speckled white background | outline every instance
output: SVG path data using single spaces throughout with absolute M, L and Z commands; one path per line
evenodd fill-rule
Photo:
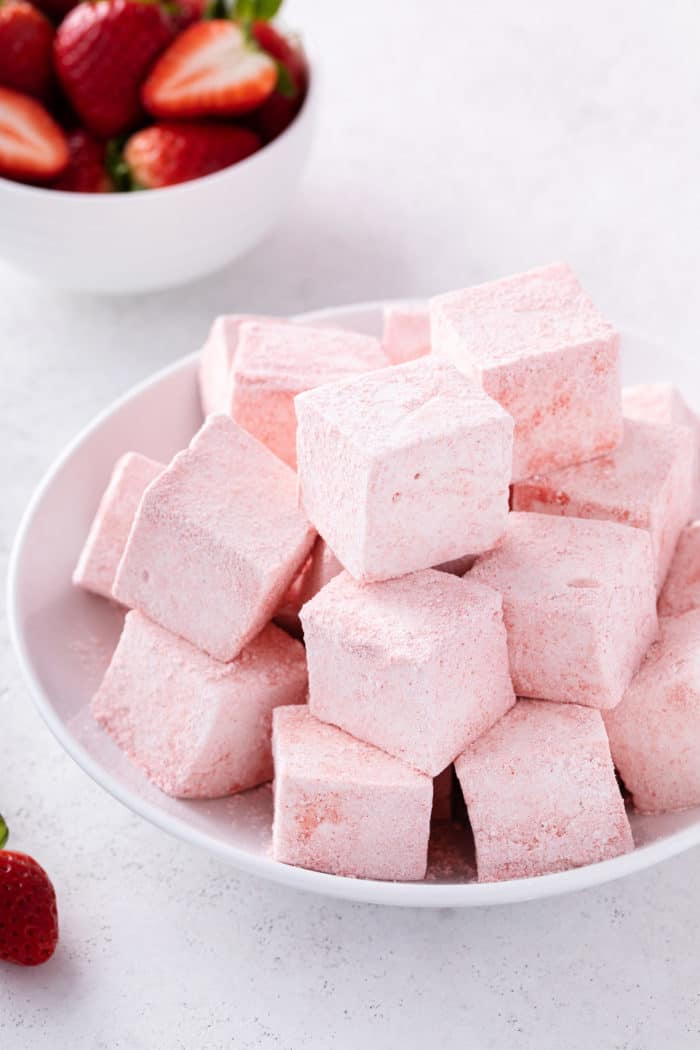
M 214 313 L 236 309 L 289 313 L 336 302 L 395 295 L 420 295 L 559 258 L 570 260 L 610 317 L 664 342 L 697 353 L 700 207 L 700 10 L 695 0 L 594 0 L 584 5 L 548 0 L 493 0 L 488 4 L 356 1 L 349 5 L 289 0 L 288 21 L 308 27 L 325 65 L 324 106 L 318 143 L 295 209 L 281 228 L 245 262 L 184 291 L 112 302 L 54 293 L 0 267 L 0 540 L 3 562 L 28 495 L 58 450 L 101 406 L 154 369 L 198 345 Z M 35 851 L 56 879 L 63 935 L 56 957 L 40 971 L 0 970 L 0 1045 L 25 1050 L 159 1050 L 280 1047 L 286 1050 L 443 1047 L 550 1050 L 696 1050 L 700 1045 L 699 850 L 617 884 L 566 898 L 492 910 L 428 912 L 396 911 L 317 900 L 239 875 L 142 823 L 101 792 L 60 750 L 34 712 L 2 626 L 0 662 L 0 803 L 13 827 L 13 844 Z

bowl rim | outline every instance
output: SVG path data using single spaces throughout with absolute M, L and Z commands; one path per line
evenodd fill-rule
M 308 47 L 304 46 L 309 70 L 307 90 L 299 110 L 289 125 L 275 138 L 247 157 L 213 173 L 170 186 L 144 191 L 93 193 L 85 193 L 56 189 L 49 186 L 34 185 L 13 180 L 0 175 L 0 192 L 16 193 L 19 197 L 64 200 L 69 199 L 79 207 L 125 207 L 124 201 L 134 202 L 153 199 L 154 194 L 161 200 L 165 195 L 170 198 L 193 193 L 195 188 L 204 184 L 211 185 L 230 177 L 232 172 L 247 170 L 279 150 L 299 129 L 301 125 L 311 119 L 315 110 L 318 91 L 318 65 L 309 55 Z M 129 203 L 126 207 L 138 207 L 143 205 Z

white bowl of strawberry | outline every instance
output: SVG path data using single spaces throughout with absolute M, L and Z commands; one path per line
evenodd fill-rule
M 142 292 L 184 283 L 218 269 L 249 250 L 280 220 L 299 179 L 311 145 L 316 87 L 301 42 L 273 22 L 282 0 L 82 0 L 0 0 L 0 257 L 37 277 L 62 288 L 101 293 Z

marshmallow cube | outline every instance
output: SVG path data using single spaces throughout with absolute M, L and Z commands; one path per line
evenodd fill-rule
M 433 353 L 445 356 L 463 371 L 477 376 L 488 394 L 501 404 L 515 419 L 513 479 L 518 480 L 568 464 L 582 462 L 615 447 L 621 439 L 622 421 L 618 334 L 605 322 L 567 265 L 557 264 L 433 298 L 431 305 L 431 337 Z
M 455 762 L 475 839 L 478 879 L 483 882 L 538 876 L 609 859 L 634 849 L 632 834 L 618 785 L 600 712 L 574 704 L 561 704 L 535 700 L 520 700 L 506 716 L 468 748 Z
M 296 397 L 298 424 L 297 443 L 300 502 L 306 513 L 341 562 L 355 578 L 367 581 L 398 576 L 488 549 L 500 540 L 506 525 L 512 450 L 512 420 L 497 404 L 447 362 L 431 357 L 318 388 Z
M 434 570 L 426 570 L 397 579 L 362 586 L 344 572 L 333 580 L 301 611 L 309 670 L 310 709 L 313 714 L 378 747 L 431 776 L 436 776 L 472 741 L 499 719 L 514 703 L 500 596 L 488 587 Z
M 648 531 L 651 537 L 657 588 L 661 588 L 666 577 L 677 541 L 683 528 L 690 518 L 695 460 L 695 451 L 687 428 L 625 420 L 623 441 L 619 448 L 605 456 L 587 463 L 562 469 L 513 486 L 512 505 L 514 510 L 614 521 Z
M 306 696 L 306 666 L 303 646 L 269 624 L 234 661 L 223 665 L 135 611 L 127 613 L 123 632 L 103 681 L 91 704 L 92 714 L 130 758 L 165 794 L 186 798 L 213 798 L 232 794 L 269 780 L 272 775 L 271 731 L 272 709 L 279 705 L 303 704 Z
M 681 533 L 663 589 L 659 598 L 658 611 L 661 616 L 676 616 L 700 607 L 700 521 L 696 521 L 687 526 Z
M 120 458 L 114 468 L 108 485 L 102 497 L 72 578 L 74 585 L 107 598 L 112 598 L 112 591 L 119 563 L 125 548 L 134 517 L 144 492 L 148 486 L 164 469 L 164 465 L 137 453 L 130 452 Z
M 694 487 L 694 494 L 691 513 L 693 517 L 700 517 L 700 419 L 688 405 L 676 387 L 669 383 L 657 383 L 655 384 L 643 384 L 623 388 L 623 413 L 626 418 L 658 423 L 683 425 L 690 429 L 695 450 L 696 465 Z
M 660 622 L 660 638 L 650 649 L 639 671 L 618 707 L 604 715 L 614 761 L 637 809 L 645 813 L 657 813 L 684 809 L 700 804 L 700 609 L 695 609 L 681 616 L 664 618 Z
M 286 590 L 311 549 L 316 534 L 296 505 L 296 476 L 279 459 L 226 416 L 210 416 L 187 449 L 179 454 L 147 491 L 138 510 L 117 575 L 114 596 L 220 660 L 232 660 L 272 617 Z
M 232 366 L 237 348 L 241 326 L 248 321 L 259 321 L 271 324 L 276 322 L 283 323 L 280 319 L 256 315 L 236 314 L 234 315 L 221 315 L 214 320 L 206 341 L 201 349 L 198 376 L 199 391 L 202 410 L 205 417 L 212 414 L 229 414 L 231 409 L 232 385 Z
M 513 684 L 517 695 L 608 709 L 618 704 L 658 630 L 650 539 L 645 531 L 607 522 L 511 512 L 506 538 L 499 548 L 480 557 L 467 577 L 497 590 L 502 594 Z
M 291 324 L 247 323 L 241 327 L 236 354 L 232 366 L 232 397 L 230 412 L 234 419 L 292 468 L 296 468 L 296 421 L 293 398 L 298 394 L 323 384 L 384 367 L 388 361 L 377 339 L 357 333 L 328 328 L 314 328 Z
M 430 312 L 427 304 L 398 303 L 387 305 L 384 309 L 384 323 L 382 341 L 383 348 L 391 364 L 402 364 L 430 353 Z
M 315 719 L 306 707 L 279 707 L 273 718 L 274 790 L 273 857 L 279 861 L 336 875 L 385 880 L 418 880 L 425 877 L 433 790 L 431 779 L 381 751 Z

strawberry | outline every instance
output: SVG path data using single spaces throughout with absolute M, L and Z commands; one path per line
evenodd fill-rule
M 34 859 L 22 853 L 0 850 L 0 960 L 27 966 L 38 965 L 48 960 L 54 952 L 58 941 L 58 922 L 55 890 L 46 872 Z M 4 844 L 7 834 L 4 822 L 0 817 L 0 847 Z
M 68 144 L 64 133 L 42 105 L 33 98 L 0 86 L 0 175 L 24 181 L 37 182 L 46 182 L 56 177 L 66 168 L 69 158 Z
M 268 21 L 257 20 L 252 25 L 252 35 L 262 49 L 274 58 L 285 71 L 285 90 L 282 90 L 282 78 L 278 79 L 278 83 L 274 92 L 255 113 L 255 126 L 259 130 L 264 141 L 270 141 L 278 136 L 292 121 L 301 107 L 308 84 L 308 66 L 305 54 L 300 42 L 283 34 Z
M 210 0 L 175 0 L 171 5 L 171 18 L 177 31 L 179 32 L 196 22 L 202 20 L 206 15 Z
M 78 129 L 68 134 L 70 157 L 68 166 L 56 181 L 52 183 L 52 188 L 69 192 L 96 193 L 112 191 L 113 186 L 106 168 L 105 145 L 83 129 Z
M 135 188 L 151 189 L 173 185 L 213 173 L 234 164 L 255 152 L 261 145 L 257 135 L 247 129 L 219 124 L 193 124 L 170 122 L 156 124 L 137 132 L 127 141 L 123 156 Z
M 143 86 L 142 97 L 145 108 L 156 118 L 196 118 L 210 116 L 231 116 L 245 113 L 262 104 L 274 91 L 279 75 L 274 59 L 252 46 L 240 25 L 225 19 L 213 19 L 195 23 L 183 32 L 159 58 Z
M 52 54 L 54 30 L 47 18 L 26 0 L 8 0 L 0 3 L 0 85 L 40 98 L 47 98 L 53 75 Z
M 96 4 L 83 1 L 68 14 L 57 30 L 55 41 L 56 70 L 67 95 L 86 128 L 101 139 L 123 134 L 139 122 L 142 116 L 139 94 L 141 85 L 155 59 L 171 41 L 174 30 L 168 15 L 157 3 L 134 0 L 97 0 Z

